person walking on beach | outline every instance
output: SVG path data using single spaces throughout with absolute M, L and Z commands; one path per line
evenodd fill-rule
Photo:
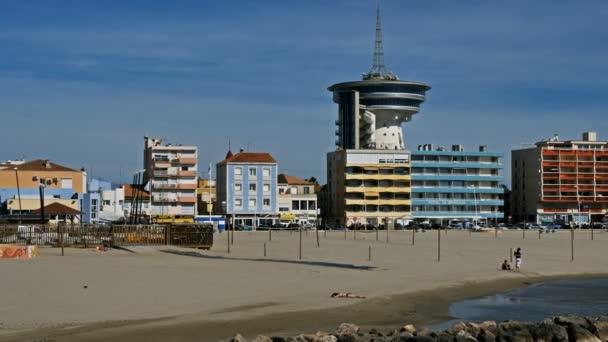
M 515 259 L 515 265 L 516 271 L 520 271 L 521 264 L 522 260 L 522 253 L 521 248 L 518 247 L 514 253 Z

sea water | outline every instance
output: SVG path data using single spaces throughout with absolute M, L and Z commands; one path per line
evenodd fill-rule
M 461 301 L 453 303 L 449 309 L 450 315 L 455 319 L 431 326 L 435 330 L 445 329 L 458 322 L 480 322 L 488 320 L 499 321 L 509 320 L 524 321 L 539 321 L 554 316 L 568 314 L 582 316 L 593 316 L 608 315 L 608 278 L 601 279 L 565 280 L 549 281 L 532 285 L 517 290 L 485 297 Z

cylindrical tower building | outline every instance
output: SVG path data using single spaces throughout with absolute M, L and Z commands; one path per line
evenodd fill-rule
M 334 94 L 333 99 L 339 106 L 339 111 L 336 134 L 337 138 L 336 145 L 344 149 L 379 149 L 402 150 L 406 148 L 401 128 L 402 122 L 410 121 L 413 114 L 418 113 L 421 104 L 425 99 L 425 92 L 431 88 L 423 83 L 404 81 L 400 81 L 396 79 L 386 79 L 381 76 L 357 81 L 334 84 L 327 89 Z

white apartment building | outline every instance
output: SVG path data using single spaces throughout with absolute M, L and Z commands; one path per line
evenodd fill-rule
M 163 144 L 161 139 L 144 137 L 145 146 L 144 153 L 144 184 L 148 185 L 150 193 L 150 215 L 153 220 L 158 217 L 173 218 L 188 216 L 194 217 L 196 210 L 197 167 L 198 159 L 197 147 L 167 144 Z

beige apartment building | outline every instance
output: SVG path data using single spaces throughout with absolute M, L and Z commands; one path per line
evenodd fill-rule
M 397 221 L 411 219 L 411 198 L 410 152 L 403 150 L 338 150 L 327 154 L 328 176 L 328 223 L 349 226 L 354 224 L 383 225 L 392 228 Z
M 147 184 L 150 192 L 150 203 L 149 212 L 153 222 L 161 219 L 165 222 L 174 219 L 181 222 L 185 219 L 193 219 L 196 214 L 196 195 L 198 172 L 197 173 L 198 156 L 197 147 L 169 144 L 165 144 L 159 139 L 144 137 L 144 165 L 145 169 L 144 176 L 144 184 Z
M 292 176 L 285 174 L 279 174 L 278 179 L 278 199 L 279 215 L 280 221 L 287 223 L 306 224 L 316 225 L 318 213 L 317 198 L 315 191 L 315 184 L 311 182 Z

